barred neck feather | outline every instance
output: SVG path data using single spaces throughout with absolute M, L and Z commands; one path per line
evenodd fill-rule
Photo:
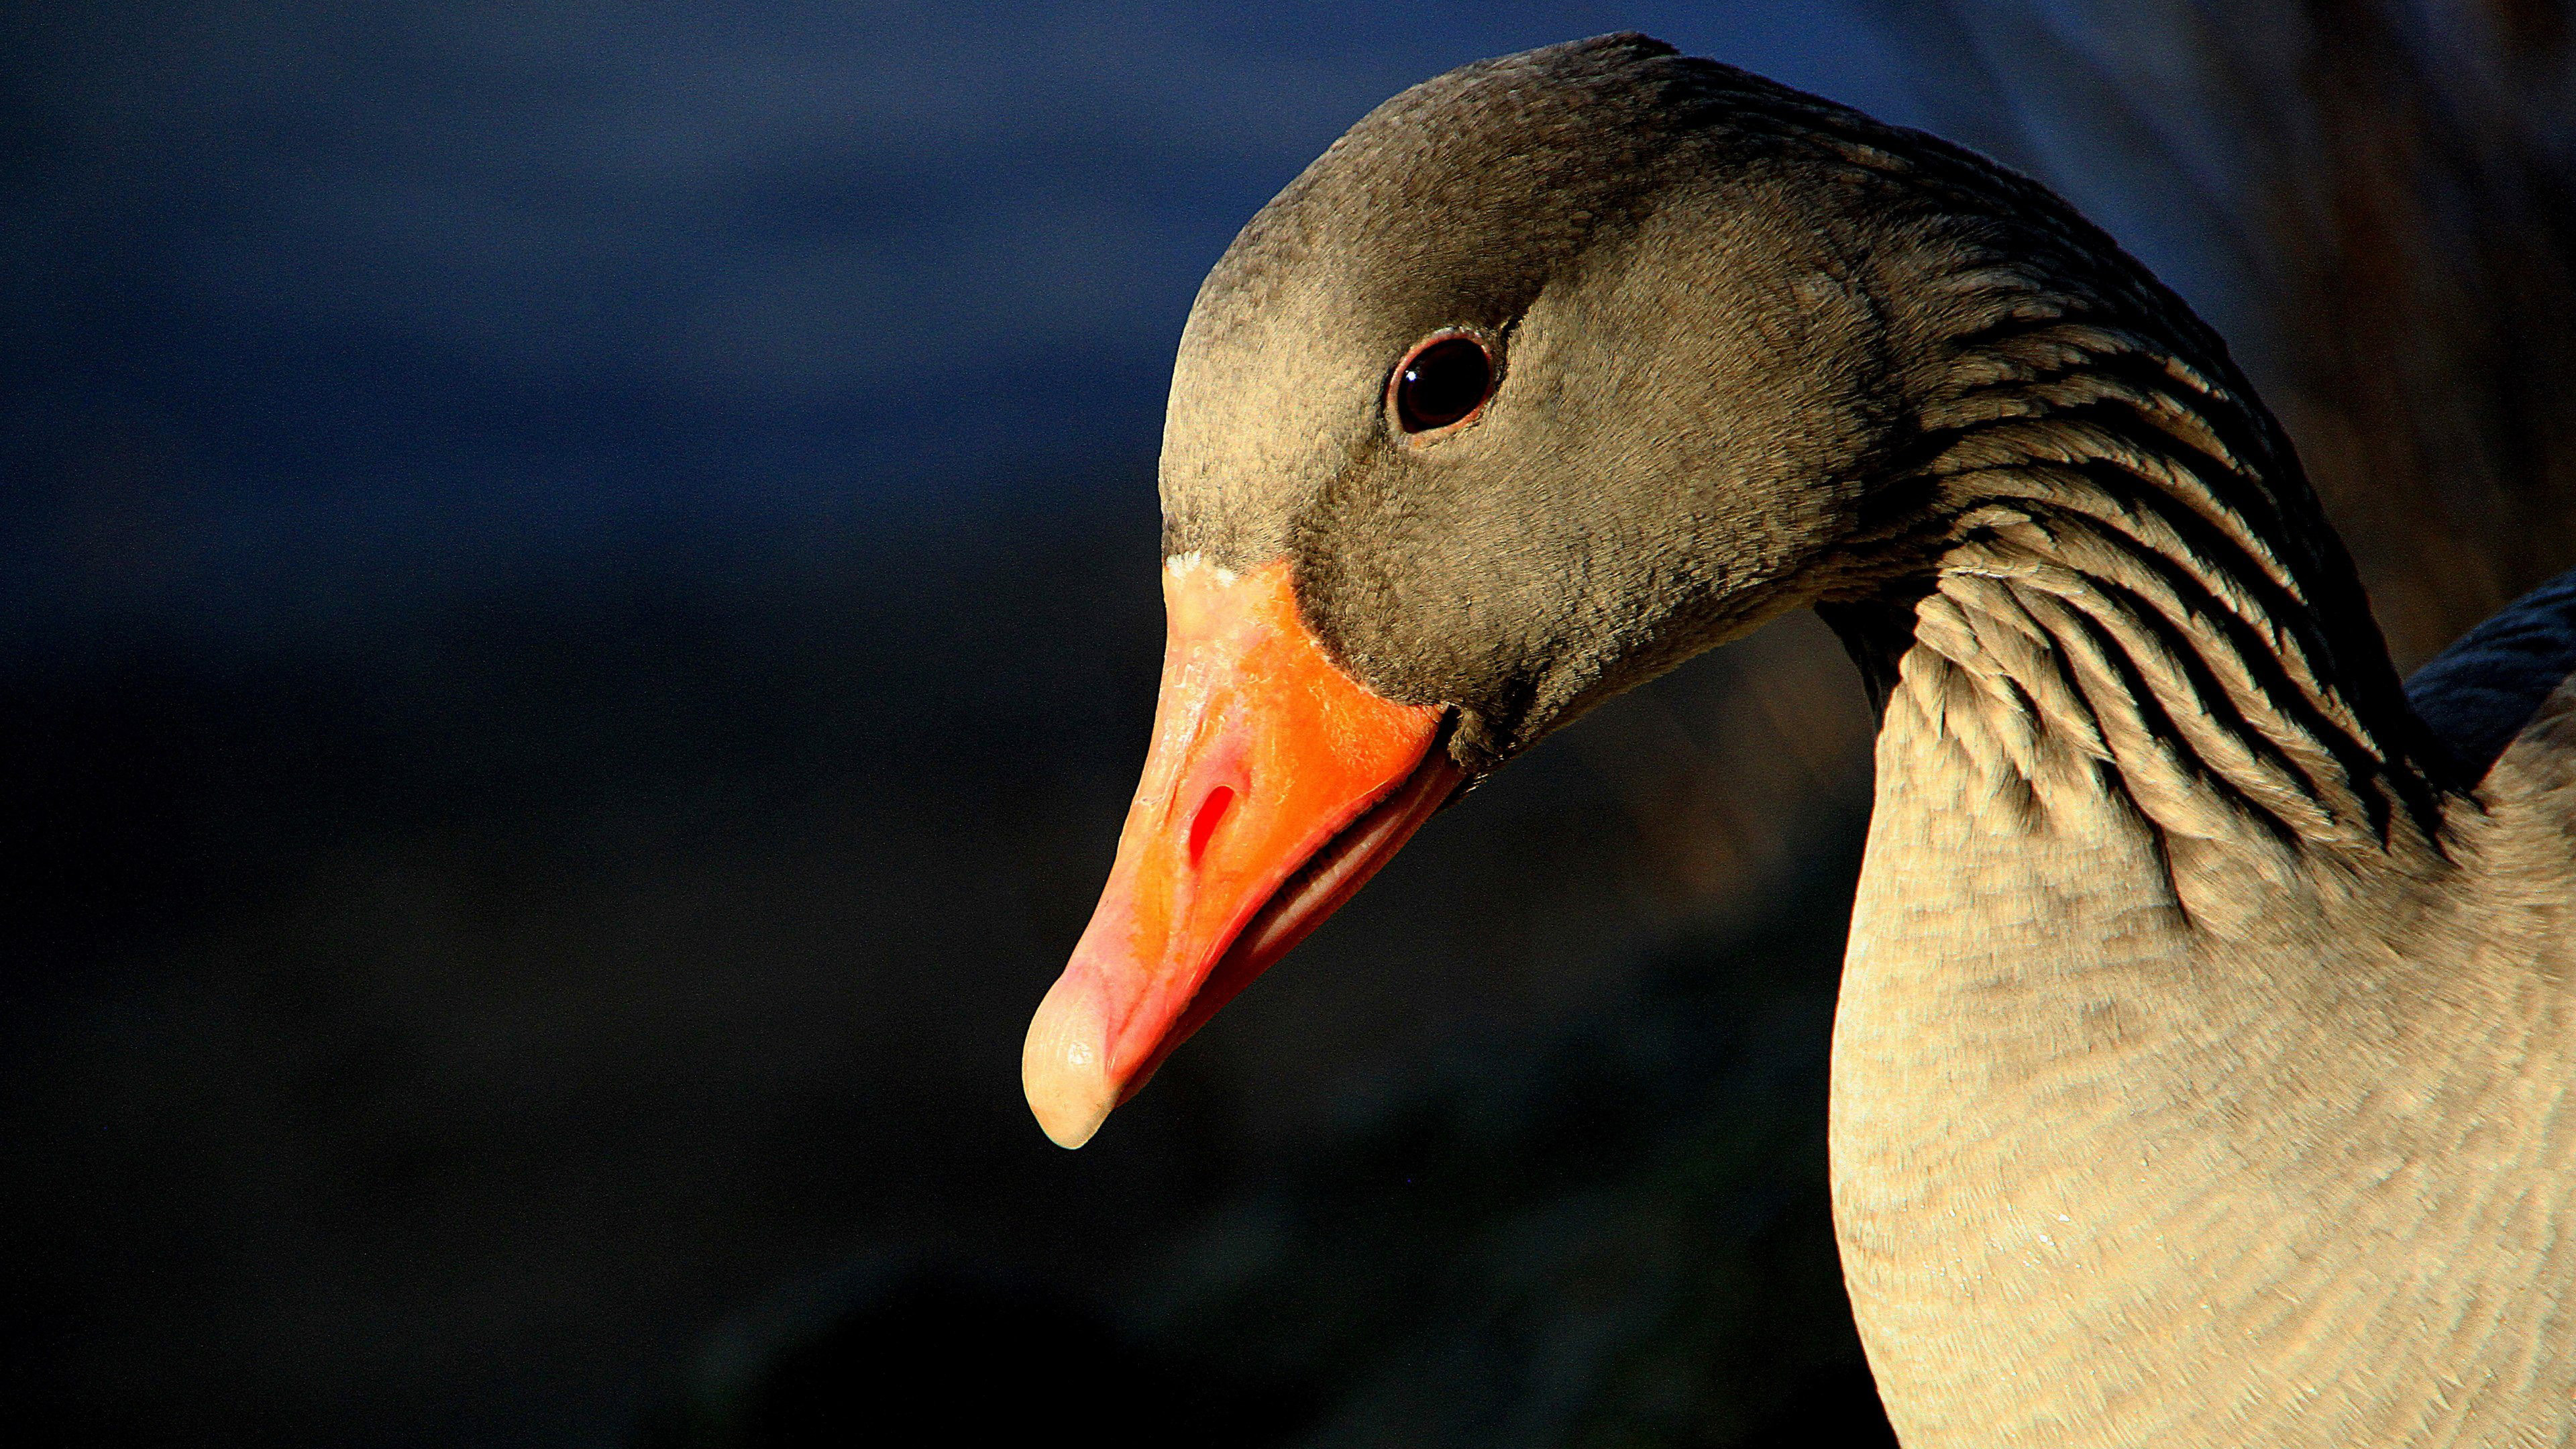
M 2218 356 L 2202 366 L 2134 332 L 2098 323 L 2032 290 L 2019 274 L 1978 271 L 1954 279 L 2004 316 L 1953 350 L 1896 488 L 1881 546 L 1916 563 L 1905 579 L 1862 602 L 1825 605 L 1882 700 L 1890 729 L 1930 730 L 1954 743 L 1986 808 L 2042 810 L 2049 770 L 2072 768 L 2129 802 L 2171 850 L 2339 848 L 2417 857 L 2438 852 L 2439 759 L 2409 708 L 2348 562 L 2272 421 Z

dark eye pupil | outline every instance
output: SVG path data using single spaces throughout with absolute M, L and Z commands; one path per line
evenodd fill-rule
M 1396 390 L 1398 422 L 1408 434 L 1445 427 L 1470 415 L 1485 401 L 1492 375 L 1491 361 L 1482 345 L 1469 337 L 1449 337 L 1424 347 L 1404 366 Z

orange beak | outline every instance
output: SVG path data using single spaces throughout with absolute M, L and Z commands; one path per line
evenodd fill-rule
M 1023 1051 L 1024 1090 L 1041 1126 L 1058 1145 L 1077 1148 L 1199 1025 L 1350 897 L 1456 789 L 1464 775 L 1439 745 L 1441 709 L 1393 703 L 1366 690 L 1334 665 L 1300 619 L 1285 560 L 1239 575 L 1188 556 L 1165 569 L 1168 636 L 1152 745 L 1103 896 L 1067 967 L 1036 1012 Z

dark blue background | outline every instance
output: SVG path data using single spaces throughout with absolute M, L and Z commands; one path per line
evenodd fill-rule
M 1714 6 L 432 6 L 20 7 L 10 22 L 5 324 L 6 626 L 22 648 L 95 611 L 142 612 L 209 632 L 331 628 L 348 611 L 486 587 L 496 576 L 584 566 L 632 547 L 725 540 L 760 549 L 855 548 L 949 508 L 1034 491 L 1069 468 L 1151 453 L 1170 348 L 1199 277 L 1247 215 L 1360 113 L 1401 86 L 1466 60 L 1609 28 L 1638 27 L 1909 122 L 1924 119 L 1896 60 L 1846 4 Z

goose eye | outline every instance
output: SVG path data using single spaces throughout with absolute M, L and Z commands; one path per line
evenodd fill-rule
M 1473 336 L 1445 332 L 1420 342 L 1399 366 L 1392 385 L 1393 403 L 1398 425 L 1408 435 L 1448 428 L 1472 416 L 1489 396 L 1494 378 L 1494 362 L 1484 345 Z

